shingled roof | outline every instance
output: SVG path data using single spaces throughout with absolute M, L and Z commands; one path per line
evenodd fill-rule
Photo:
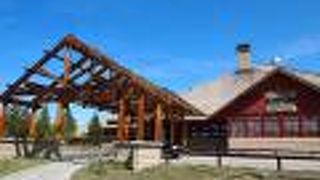
M 249 89 L 256 84 L 261 81 L 273 72 L 280 71 L 295 78 L 316 88 L 320 90 L 320 75 L 314 73 L 297 71 L 297 70 L 288 69 L 274 65 L 270 65 L 264 66 L 257 67 L 253 69 L 245 75 L 237 73 L 226 74 L 219 77 L 217 80 L 209 82 L 193 88 L 187 92 L 181 93 L 181 97 L 200 110 L 207 116 L 217 113 L 219 110 L 228 104 L 233 100 Z

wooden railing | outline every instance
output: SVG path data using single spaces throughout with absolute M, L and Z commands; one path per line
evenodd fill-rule
M 276 162 L 276 169 L 279 171 L 283 170 L 282 165 L 282 161 L 285 160 L 303 160 L 320 161 L 320 151 L 305 151 L 283 150 L 261 149 L 232 149 L 225 152 L 215 152 L 211 151 L 205 152 L 187 152 L 188 155 L 199 155 L 212 156 L 217 157 L 217 166 L 222 168 L 223 164 L 222 158 L 227 157 L 244 158 L 259 159 L 274 159 Z

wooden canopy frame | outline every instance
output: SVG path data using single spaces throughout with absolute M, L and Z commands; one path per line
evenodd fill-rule
M 15 104 L 29 108 L 34 112 L 45 104 L 52 102 L 57 102 L 60 109 L 65 108 L 70 103 L 75 103 L 85 107 L 89 106 L 101 110 L 105 110 L 118 115 L 118 140 L 128 140 L 128 133 L 126 129 L 128 121 L 135 122 L 138 130 L 137 135 L 137 139 L 144 140 L 144 121 L 150 117 L 155 119 L 154 140 L 161 140 L 162 120 L 168 117 L 182 117 L 185 115 L 203 115 L 200 111 L 169 90 L 157 86 L 122 66 L 118 64 L 108 56 L 102 54 L 84 43 L 73 35 L 69 34 L 50 50 L 45 51 L 45 55 L 41 58 L 31 67 L 26 69 L 26 72 L 5 90 L 0 99 L 5 106 L 9 104 Z M 56 121 L 59 126 L 63 126 L 63 118 L 59 109 Z

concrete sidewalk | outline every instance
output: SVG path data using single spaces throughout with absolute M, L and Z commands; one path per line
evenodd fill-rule
M 80 168 L 84 166 L 84 163 L 78 164 L 77 164 L 70 162 L 53 162 L 45 165 L 41 165 L 24 170 L 11 174 L 0 179 L 3 180 L 69 180 L 73 173 Z

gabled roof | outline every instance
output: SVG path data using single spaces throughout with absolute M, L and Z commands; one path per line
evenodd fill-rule
M 238 74 L 237 73 L 231 74 L 227 74 L 222 76 L 215 81 L 204 84 L 194 88 L 187 92 L 180 94 L 183 98 L 206 114 L 206 116 L 210 116 L 218 113 L 222 109 L 233 102 L 236 98 L 248 91 L 257 84 L 273 74 L 273 73 L 278 72 L 283 73 L 298 80 L 303 83 L 307 85 L 320 91 L 320 75 L 312 73 L 286 69 L 282 67 L 276 66 L 262 66 L 256 68 L 244 75 Z
M 103 109 L 112 109 L 124 92 L 128 93 L 132 93 L 132 97 L 137 97 L 142 91 L 146 96 L 148 102 L 160 101 L 167 106 L 173 106 L 183 111 L 188 114 L 203 114 L 197 109 L 171 91 L 158 86 L 117 63 L 111 58 L 101 53 L 80 40 L 73 35 L 67 35 L 50 50 L 45 52 L 45 55 L 36 62 L 32 67 L 28 68 L 24 74 L 8 87 L 1 96 L 1 100 L 5 103 L 14 103 L 31 107 L 36 107 L 44 103 L 61 99 L 87 106 L 97 107 Z M 66 73 L 69 80 L 67 85 L 62 86 Z M 52 63 L 55 63 L 54 67 L 59 67 L 52 70 Z M 64 64 L 68 58 L 69 65 Z M 67 53 L 71 57 L 65 57 Z

